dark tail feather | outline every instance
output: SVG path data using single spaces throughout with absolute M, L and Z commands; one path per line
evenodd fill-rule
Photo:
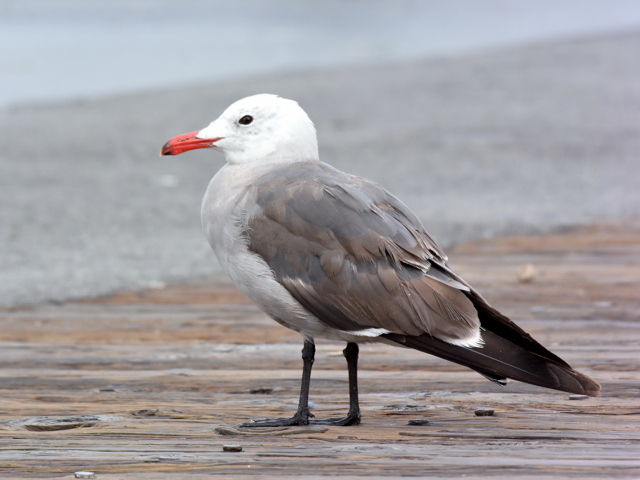
M 450 344 L 426 334 L 419 336 L 408 336 L 397 334 L 386 334 L 382 336 L 401 345 L 434 355 L 470 368 L 490 379 L 503 384 L 505 377 L 535 385 L 572 393 L 598 396 L 601 386 L 595 381 L 587 376 L 573 370 L 570 366 L 535 342 L 538 347 L 548 354 L 544 357 L 512 342 L 488 330 L 483 330 L 482 335 L 485 344 L 480 348 L 463 347 Z M 545 358 L 552 354 L 553 358 Z

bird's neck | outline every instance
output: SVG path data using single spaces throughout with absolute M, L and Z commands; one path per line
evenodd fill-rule
M 262 168 L 271 169 L 286 165 L 298 163 L 314 163 L 319 161 L 318 156 L 316 155 L 306 155 L 290 154 L 275 153 L 257 158 L 249 158 L 244 156 L 226 155 L 227 164 L 237 166 L 244 166 L 247 168 L 261 170 Z

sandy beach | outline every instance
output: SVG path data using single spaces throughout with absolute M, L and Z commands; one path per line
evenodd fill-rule
M 640 62 L 640 31 L 539 43 L 460 56 L 367 67 L 322 69 L 91 100 L 0 109 L 0 129 L 4 138 L 0 161 L 0 244 L 0 304 L 5 306 L 101 295 L 118 290 L 144 288 L 208 276 L 220 271 L 199 226 L 199 203 L 209 180 L 224 161 L 216 152 L 199 151 L 175 158 L 158 158 L 159 149 L 170 137 L 204 127 L 232 102 L 247 95 L 268 92 L 297 100 L 317 125 L 321 159 L 341 169 L 376 180 L 414 209 L 437 241 L 445 247 L 465 241 L 514 233 L 542 232 L 607 219 L 624 219 L 640 215 L 639 163 L 640 141 Z

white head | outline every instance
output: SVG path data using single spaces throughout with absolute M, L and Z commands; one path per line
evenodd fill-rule
M 218 119 L 202 130 L 175 137 L 165 144 L 162 150 L 161 155 L 176 155 L 192 149 L 213 147 L 222 151 L 229 163 L 243 163 L 273 161 L 307 161 L 319 159 L 316 133 L 313 123 L 297 102 L 269 94 L 260 94 L 242 99 L 229 106 Z

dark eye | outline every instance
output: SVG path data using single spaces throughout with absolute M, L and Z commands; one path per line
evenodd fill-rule
M 252 123 L 253 121 L 253 117 L 249 115 L 246 115 L 239 119 L 238 123 L 242 125 L 248 125 Z

